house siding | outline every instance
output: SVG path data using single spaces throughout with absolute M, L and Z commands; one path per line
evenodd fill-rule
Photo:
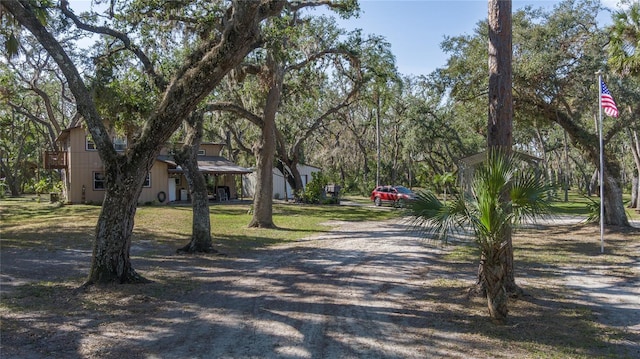
M 93 187 L 93 173 L 98 172 L 105 172 L 97 150 L 86 150 L 86 133 L 84 129 L 79 127 L 70 130 L 67 143 L 68 167 L 69 195 L 68 201 L 72 203 L 101 203 L 104 196 L 104 190 L 95 190 Z
M 105 171 L 97 150 L 86 150 L 86 139 L 88 132 L 82 127 L 67 129 L 60 139 L 63 148 L 66 152 L 67 174 L 67 203 L 86 203 L 101 204 L 104 198 L 105 190 L 94 188 L 94 173 Z M 170 174 L 167 163 L 160 161 L 155 161 L 150 171 L 150 187 L 143 187 L 138 202 L 143 203 L 159 202 L 159 192 L 164 192 L 165 199 L 163 203 L 168 203 L 170 198 L 180 199 L 180 191 L 189 187 L 183 174 Z M 216 177 L 219 186 L 229 186 L 232 198 L 237 198 L 237 193 L 235 187 L 235 179 L 230 175 L 220 175 Z M 206 156 L 219 156 L 224 144 L 206 143 L 199 146 Z M 174 181 L 178 178 L 179 184 L 175 185 L 175 190 L 173 194 L 168 193 L 170 187 L 168 182 L 170 178 Z M 169 148 L 165 148 L 160 152 L 165 155 L 169 153 Z
M 156 160 L 153 166 L 150 171 L 150 187 L 143 187 L 142 191 L 139 198 L 139 203 L 148 203 L 158 201 L 158 196 L 160 192 L 165 192 L 165 202 L 167 202 L 169 197 L 168 190 L 168 183 L 167 164 L 157 161 Z

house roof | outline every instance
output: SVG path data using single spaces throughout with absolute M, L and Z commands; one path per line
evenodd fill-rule
M 70 135 L 70 131 L 76 128 L 81 127 L 80 125 L 77 125 L 63 129 L 55 140 L 57 142 L 62 142 Z
M 241 174 L 252 173 L 253 171 L 247 168 L 237 165 L 223 157 L 219 156 L 198 156 L 198 165 L 200 172 L 215 174 Z M 157 160 L 168 164 L 169 168 L 168 172 L 173 173 L 182 173 L 185 171 L 173 160 L 172 156 L 166 156 L 162 155 L 158 156 Z
M 486 150 L 464 158 L 459 159 L 458 162 L 463 164 L 467 166 L 474 166 L 486 160 L 487 156 Z M 544 159 L 524 153 L 525 152 L 514 151 L 513 153 L 515 157 L 523 161 L 531 162 L 536 164 L 542 161 Z

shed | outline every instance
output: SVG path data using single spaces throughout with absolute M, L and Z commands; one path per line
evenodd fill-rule
M 273 168 L 273 197 L 276 199 L 293 199 L 293 195 L 291 187 L 280 170 L 276 168 Z M 255 187 L 257 179 L 255 172 L 243 176 L 243 194 L 248 197 L 253 197 L 255 193 Z M 316 173 L 321 171 L 320 168 L 308 165 L 298 164 L 298 169 L 301 175 L 303 185 L 303 189 L 312 179 L 312 173 Z

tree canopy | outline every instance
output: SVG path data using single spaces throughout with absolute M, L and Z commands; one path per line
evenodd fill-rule
M 357 13 L 357 1 L 141 1 L 96 1 L 88 12 L 77 13 L 68 1 L 10 0 L 0 2 L 0 38 L 7 51 L 0 64 L 1 121 L 11 129 L 0 133 L 0 169 L 15 194 L 35 188 L 32 178 L 40 164 L 39 151 L 56 147 L 55 137 L 68 126 L 82 124 L 88 129 L 104 163 L 108 186 L 102 215 L 96 228 L 96 259 L 88 281 L 135 281 L 138 277 L 130 265 L 128 255 L 137 195 L 156 154 L 196 109 L 203 110 L 203 140 L 227 142 L 232 159 L 248 167 L 255 166 L 262 133 L 250 118 L 264 120 L 269 89 L 279 88 L 279 94 L 272 93 L 273 132 L 267 131 L 265 139 L 273 140 L 273 153 L 264 157 L 289 168 L 300 162 L 323 168 L 326 178 L 352 193 L 368 194 L 377 182 L 437 189 L 437 179 L 457 171 L 458 160 L 486 149 L 489 82 L 487 71 L 489 28 L 486 20 L 478 23 L 473 33 L 445 38 L 441 46 L 449 57 L 446 64 L 432 73 L 415 77 L 398 74 L 390 46 L 384 38 L 346 33 L 329 20 L 303 13 L 305 7 L 326 5 L 343 17 Z M 614 15 L 614 26 L 608 31 L 597 24 L 602 4 L 591 0 L 566 0 L 549 10 L 528 7 L 513 13 L 513 148 L 541 158 L 544 177 L 555 188 L 574 186 L 587 195 L 592 192 L 592 175 L 597 167 L 597 134 L 592 130 L 597 107 L 595 72 L 601 69 L 623 115 L 617 121 L 605 121 L 606 187 L 607 223 L 626 224 L 621 193 L 629 189 L 640 165 L 632 156 L 618 156 L 637 146 L 639 84 L 635 73 L 637 5 Z M 219 112 L 205 106 L 223 102 L 233 103 L 256 117 Z M 129 147 L 123 154 L 114 150 L 112 132 L 127 136 Z

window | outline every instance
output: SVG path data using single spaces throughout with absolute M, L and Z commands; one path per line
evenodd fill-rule
M 91 135 L 87 135 L 86 138 L 86 150 L 90 151 L 94 151 L 96 150 L 96 146 L 95 143 L 92 138 Z
M 116 151 L 125 151 L 127 147 L 127 143 L 126 138 L 122 137 L 116 137 L 114 138 L 113 139 L 113 144 Z
M 106 179 L 104 173 L 100 172 L 94 172 L 93 175 L 93 189 L 96 190 L 105 190 L 106 188 Z
M 203 149 L 199 149 L 197 155 L 200 156 L 204 156 L 206 155 L 206 151 Z
M 105 190 L 106 188 L 106 179 L 104 173 L 100 172 L 94 172 L 93 175 L 93 189 L 96 190 Z M 150 173 L 148 173 L 145 178 L 145 180 L 143 184 L 143 187 L 147 187 L 147 188 L 151 187 L 151 182 Z

